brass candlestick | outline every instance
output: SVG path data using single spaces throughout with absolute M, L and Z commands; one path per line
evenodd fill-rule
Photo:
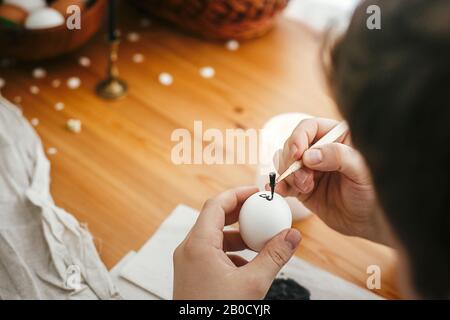
M 96 90 L 97 95 L 105 99 L 116 99 L 124 96 L 127 92 L 128 86 L 123 80 L 119 79 L 119 73 L 117 65 L 119 46 L 120 42 L 119 38 L 114 40 L 110 41 L 110 51 L 109 60 L 106 79 L 103 80 L 97 85 Z

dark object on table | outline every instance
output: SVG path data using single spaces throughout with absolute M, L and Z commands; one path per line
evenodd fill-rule
M 111 100 L 120 98 L 126 95 L 128 88 L 127 83 L 119 78 L 119 71 L 117 66 L 118 54 L 119 47 L 120 41 L 115 35 L 116 40 L 110 41 L 109 61 L 108 65 L 106 78 L 99 83 L 96 88 L 96 92 L 99 97 L 106 99 Z
M 97 95 L 105 99 L 117 99 L 124 96 L 127 92 L 128 88 L 126 83 L 119 78 L 119 72 L 117 64 L 119 47 L 120 41 L 116 24 L 117 16 L 117 0 L 109 0 L 108 11 L 108 38 L 110 46 L 108 69 L 106 78 L 99 83 L 96 88 Z
M 140 8 L 146 10 L 153 15 L 176 25 L 183 30 L 186 30 L 209 39 L 219 39 L 223 40 L 234 39 L 238 40 L 254 38 L 263 35 L 272 28 L 277 17 L 286 6 L 290 0 L 131 0 Z
M 309 290 L 305 288 L 292 279 L 275 279 L 270 288 L 264 299 L 267 300 L 310 300 L 310 294 Z
M 118 40 L 117 25 L 116 27 L 117 21 L 117 0 L 109 0 L 108 7 L 108 38 L 110 42 L 114 42 L 114 41 Z

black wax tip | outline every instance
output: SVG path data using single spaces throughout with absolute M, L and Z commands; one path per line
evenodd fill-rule
M 264 299 L 265 300 L 310 300 L 310 291 L 302 286 L 293 279 L 287 278 L 289 279 L 275 279 L 272 284 L 269 290 Z
M 276 186 L 276 182 L 275 177 L 276 179 L 276 174 L 275 172 L 271 172 L 269 175 L 269 179 L 270 181 L 269 186 L 270 184 L 271 191 L 270 195 L 264 194 L 263 194 L 258 195 L 263 198 L 264 198 L 269 201 L 273 200 L 274 196 L 275 186 Z
M 269 175 L 269 180 L 271 185 L 274 184 L 275 184 L 276 178 L 276 174 L 275 172 L 271 172 Z
M 269 200 L 272 200 L 274 196 L 274 194 L 276 183 L 276 174 L 275 172 L 271 172 L 269 175 L 270 184 L 271 190 L 271 199 Z

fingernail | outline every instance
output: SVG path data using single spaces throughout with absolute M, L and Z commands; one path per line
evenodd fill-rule
M 295 229 L 290 229 L 286 235 L 285 238 L 286 244 L 287 242 L 291 249 L 292 250 L 294 250 L 298 245 L 301 239 L 301 235 L 299 231 Z
M 294 144 L 292 144 L 290 148 L 290 157 L 294 159 L 296 159 L 296 157 L 295 157 L 298 150 L 297 146 Z
M 303 160 L 307 163 L 311 165 L 316 165 L 323 161 L 323 156 L 321 150 L 317 149 L 311 149 L 306 151 L 303 157 Z

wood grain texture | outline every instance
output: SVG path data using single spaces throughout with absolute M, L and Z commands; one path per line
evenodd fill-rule
M 48 70 L 47 78 L 39 80 L 31 78 L 31 70 L 38 65 L 20 65 L 0 69 L 0 76 L 7 80 L 2 94 L 13 101 L 19 95 L 24 114 L 29 119 L 36 117 L 40 122 L 36 129 L 46 147 L 56 147 L 59 153 L 49 156 L 52 166 L 52 183 L 51 190 L 57 204 L 73 214 L 82 222 L 86 223 L 94 236 L 103 260 L 109 269 L 130 250 L 138 250 L 177 204 L 184 203 L 198 209 L 206 199 L 228 188 L 255 183 L 256 167 L 248 165 L 174 165 L 169 157 L 174 143 L 169 140 L 173 130 L 179 128 L 192 129 L 194 120 L 202 120 L 204 128 L 261 128 L 268 119 L 282 112 L 299 111 L 318 116 L 339 118 L 336 109 L 330 98 L 324 94 L 317 57 L 320 44 L 320 37 L 300 24 L 283 19 L 276 29 L 263 38 L 241 44 L 241 48 L 235 52 L 227 51 L 222 43 L 210 43 L 172 31 L 155 23 L 146 29 L 139 26 L 139 14 L 125 6 L 122 10 L 121 30 L 125 36 L 129 31 L 138 31 L 142 39 L 135 44 L 124 40 L 121 47 L 119 67 L 123 78 L 128 82 L 130 90 L 126 98 L 113 102 L 102 101 L 94 95 L 95 84 L 103 77 L 106 67 L 107 47 L 101 34 L 81 50 L 71 55 L 40 64 Z M 366 267 L 373 264 L 380 265 L 382 272 L 382 288 L 376 292 L 388 298 L 397 298 L 398 294 L 395 284 L 395 255 L 390 249 L 361 240 L 343 236 L 329 229 L 315 216 L 294 225 L 304 234 L 302 244 L 297 254 L 310 262 L 359 285 L 365 287 L 367 278 Z M 70 117 L 82 120 L 83 128 L 80 134 L 71 133 L 63 128 Z M 216 75 L 213 79 L 204 79 L 198 75 L 198 68 L 208 65 L 215 67 Z M 157 80 L 159 72 L 170 72 L 174 78 L 173 86 L 163 87 Z M 81 77 L 82 86 L 75 90 L 68 89 L 64 82 L 71 76 Z M 91 58 L 92 65 L 85 69 L 76 62 L 81 55 Z M 145 60 L 140 64 L 133 63 L 132 57 L 136 53 L 144 54 Z M 36 85 L 41 89 L 38 95 L 29 94 L 30 85 Z M 63 83 L 60 88 L 52 88 L 51 81 L 59 78 Z M 54 110 L 54 103 L 65 102 L 65 108 L 61 111 Z

